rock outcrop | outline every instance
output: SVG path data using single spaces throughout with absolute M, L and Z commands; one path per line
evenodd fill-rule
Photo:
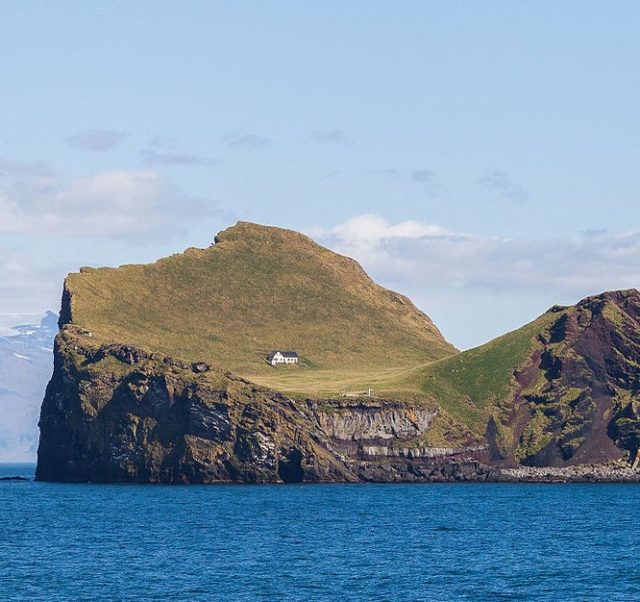
M 491 440 L 459 447 L 435 447 L 425 444 L 429 433 L 441 411 L 440 406 L 380 399 L 294 399 L 235 376 L 212 369 L 201 371 L 189 363 L 127 346 L 95 347 L 88 335 L 72 325 L 64 325 L 56 342 L 54 375 L 46 391 L 40 423 L 41 435 L 36 479 L 73 482 L 224 483 L 503 481 L 507 482 L 636 481 L 640 475 L 626 462 L 620 461 L 624 448 L 595 464 L 579 464 L 575 466 L 534 468 L 492 459 Z M 623 406 L 612 405 L 612 418 L 608 427 L 615 432 L 613 441 L 629 442 L 630 450 L 637 444 L 633 402 Z M 585 432 L 592 424 L 585 418 Z
M 476 349 L 459 354 L 442 337 L 436 327 L 404 297 L 375 285 L 355 262 L 331 252 L 296 233 L 243 223 L 222 233 L 215 248 L 189 251 L 152 265 L 82 271 L 66 280 L 52 376 L 41 409 L 37 475 L 38 480 L 71 481 L 197 483 L 504 481 L 639 481 L 640 447 L 640 293 L 634 289 L 589 297 L 572 307 L 554 307 L 532 323 Z M 265 365 L 265 353 L 277 344 L 305 351 L 295 372 L 279 371 Z M 337 382 L 361 385 L 374 378 L 379 397 L 339 393 Z
M 517 384 L 514 394 L 505 407 L 502 426 L 510 430 L 511 445 L 504 455 L 508 462 L 534 466 L 561 466 L 607 462 L 622 459 L 632 462 L 638 452 L 640 440 L 640 293 L 634 289 L 607 293 L 587 298 L 573 307 L 557 307 L 550 309 L 550 324 L 538 334 L 529 357 L 515 372 Z

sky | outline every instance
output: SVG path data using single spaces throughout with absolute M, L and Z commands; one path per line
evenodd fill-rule
M 240 219 L 301 230 L 331 248 L 356 258 L 379 283 L 409 295 L 459 348 L 470 348 L 531 320 L 554 304 L 567 304 L 607 289 L 637 287 L 640 283 L 640 226 L 638 219 L 640 140 L 640 3 L 572 1 L 488 2 L 430 1 L 224 2 L 112 1 L 0 2 L 0 330 L 58 307 L 63 277 L 81 266 L 147 262 L 192 246 L 209 246 L 217 232 Z

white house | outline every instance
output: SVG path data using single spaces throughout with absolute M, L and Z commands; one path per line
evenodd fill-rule
M 281 364 L 297 364 L 299 361 L 299 357 L 296 352 L 275 350 L 270 353 L 267 360 L 270 365 L 275 366 Z

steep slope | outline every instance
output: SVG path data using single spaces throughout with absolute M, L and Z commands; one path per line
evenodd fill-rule
M 86 269 L 67 277 L 62 314 L 63 322 L 72 322 L 91 332 L 99 343 L 126 343 L 190 361 L 202 361 L 274 387 L 303 393 L 325 391 L 336 393 L 336 383 L 345 388 L 365 386 L 385 372 L 401 371 L 455 352 L 455 348 L 446 342 L 432 322 L 405 297 L 376 285 L 355 261 L 325 249 L 300 233 L 241 222 L 217 235 L 215 244 L 206 249 L 192 249 L 149 265 L 131 265 L 113 269 Z M 293 349 L 301 355 L 301 370 L 275 371 L 264 362 L 271 349 Z
M 127 345 L 100 345 L 83 329 L 72 324 L 64 325 L 56 340 L 54 375 L 47 389 L 41 412 L 37 476 L 39 480 L 129 482 L 302 482 L 363 481 L 393 482 L 473 480 L 478 481 L 639 481 L 640 475 L 628 462 L 636 457 L 640 434 L 638 403 L 638 335 L 639 295 L 635 290 L 592 297 L 571 308 L 553 308 L 538 320 L 483 347 L 423 367 L 412 376 L 423 379 L 424 398 L 415 401 L 378 398 L 295 399 L 227 373 Z
M 579 463 L 604 462 L 624 457 L 635 458 L 640 439 L 640 293 L 634 289 L 607 293 L 587 298 L 572 307 L 555 307 L 530 324 L 478 348 L 436 362 L 411 374 L 412 379 L 419 380 L 424 391 L 444 406 L 451 416 L 467 425 L 478 436 L 484 434 L 491 448 L 493 462 L 510 464 L 519 463 L 536 466 L 560 466 Z
M 294 400 L 235 376 L 128 346 L 93 346 L 94 341 L 73 325 L 66 325 L 56 340 L 54 376 L 48 386 L 42 408 L 40 424 L 41 432 L 36 479 L 55 481 L 213 483 L 218 482 L 294 482 L 446 480 L 455 473 L 460 478 L 486 479 L 489 473 L 480 463 L 465 456 L 476 453 L 475 449 L 434 449 L 419 446 L 438 410 L 435 406 L 375 399 Z

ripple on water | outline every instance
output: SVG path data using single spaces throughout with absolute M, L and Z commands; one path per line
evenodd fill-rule
M 556 486 L 516 485 L 279 486 L 146 487 L 107 485 L 66 485 L 0 482 L 0 582 L 3 600 L 113 599 L 118 600 L 341 600 L 640 600 L 640 574 L 636 566 L 640 529 L 634 515 L 640 501 L 640 485 L 578 485 Z

